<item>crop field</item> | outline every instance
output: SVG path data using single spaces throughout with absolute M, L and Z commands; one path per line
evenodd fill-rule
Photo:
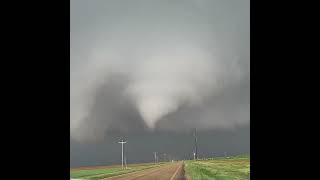
M 233 158 L 223 159 L 201 160 L 196 161 L 188 160 L 190 161 L 185 161 L 185 171 L 187 179 L 198 180 L 247 180 L 249 179 L 250 171 L 250 158 L 248 157 L 235 157 Z
M 73 179 L 80 179 L 97 180 L 109 177 L 116 176 L 129 173 L 140 171 L 144 170 L 161 166 L 167 163 L 160 163 L 156 164 L 152 163 L 143 163 L 141 164 L 132 164 L 128 165 L 126 169 L 122 170 L 121 165 L 113 166 L 90 167 L 78 168 L 76 168 L 70 169 L 70 178 Z

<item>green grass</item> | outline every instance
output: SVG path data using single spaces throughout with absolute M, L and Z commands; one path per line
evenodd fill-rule
M 70 178 L 88 179 L 93 180 L 97 179 L 101 179 L 113 176 L 122 175 L 120 174 L 125 174 L 137 171 L 143 170 L 160 166 L 164 164 L 165 163 L 160 163 L 156 165 L 152 163 L 146 163 L 144 164 L 140 164 L 128 165 L 127 169 L 123 170 L 122 170 L 121 166 L 106 167 L 106 168 L 93 169 L 71 170 L 70 173 Z
M 111 168 L 109 169 L 95 169 L 85 170 L 81 170 L 73 172 L 70 172 L 70 176 L 73 178 L 79 178 L 83 177 L 96 175 L 103 174 L 107 174 L 114 173 L 122 170 L 120 169 L 122 168 Z
M 231 157 L 227 159 L 223 158 L 210 160 L 206 160 L 192 161 L 194 160 L 185 161 L 185 171 L 187 176 L 191 177 L 192 180 L 245 180 L 249 179 L 250 167 L 250 160 L 249 156 L 243 156 L 239 157 Z

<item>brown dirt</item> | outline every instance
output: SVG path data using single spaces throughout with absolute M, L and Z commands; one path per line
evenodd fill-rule
M 112 168 L 121 167 L 121 165 L 108 165 L 106 166 L 96 166 L 80 167 L 70 168 L 70 171 L 87 170 L 94 169 L 105 169 Z M 154 163 L 140 163 L 138 164 L 128 164 L 128 167 L 135 166 L 143 166 L 152 164 Z
M 110 165 L 108 166 L 94 166 L 84 167 L 70 168 L 70 171 L 84 170 L 97 169 L 104 169 L 117 167 L 121 167 L 121 165 Z
M 106 180 L 154 180 L 185 180 L 184 175 L 184 170 L 182 161 L 177 163 L 175 163 L 161 166 L 161 167 L 151 169 L 128 174 L 114 177 L 106 178 Z

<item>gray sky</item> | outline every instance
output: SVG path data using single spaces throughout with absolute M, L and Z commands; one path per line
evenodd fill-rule
M 199 143 L 201 155 L 208 156 L 226 151 L 235 154 L 249 152 L 250 96 L 250 15 L 249 0 L 112 0 L 71 0 L 70 27 L 70 60 L 70 140 L 71 166 L 96 165 L 118 163 L 120 146 L 116 143 L 120 135 L 128 138 L 128 162 L 152 161 L 152 151 L 164 152 L 178 158 L 185 158 L 192 153 L 192 136 L 191 129 L 197 127 L 200 138 Z

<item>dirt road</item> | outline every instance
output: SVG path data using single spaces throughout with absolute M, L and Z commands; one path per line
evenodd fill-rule
M 153 168 L 148 170 L 142 171 L 137 172 L 124 175 L 122 175 L 114 177 L 106 178 L 106 180 L 185 180 L 184 178 L 183 163 L 181 162 L 177 162 L 179 163 L 174 163 L 162 166 L 157 168 Z

